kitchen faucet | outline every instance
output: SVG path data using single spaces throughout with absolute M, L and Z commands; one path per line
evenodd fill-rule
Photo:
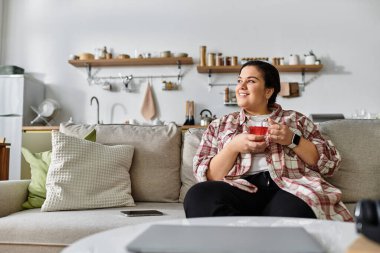
M 97 97 L 95 96 L 93 96 L 90 101 L 90 105 L 92 105 L 93 100 L 95 100 L 97 104 L 97 124 L 100 124 L 99 117 L 99 102 Z

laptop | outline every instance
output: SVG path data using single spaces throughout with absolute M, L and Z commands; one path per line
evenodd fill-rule
M 320 243 L 302 227 L 243 227 L 221 226 L 202 226 L 168 225 L 152 225 L 127 245 L 128 252 L 143 253 L 254 253 L 258 253 L 263 252 L 268 253 L 272 252 L 281 253 L 322 253 L 326 252 Z

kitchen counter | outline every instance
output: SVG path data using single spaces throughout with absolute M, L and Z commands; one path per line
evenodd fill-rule
M 182 130 L 188 130 L 190 128 L 207 128 L 207 126 L 195 125 L 183 125 L 181 126 Z
M 31 132 L 38 131 L 38 132 L 42 131 L 46 131 L 59 130 L 59 126 L 23 126 L 22 128 L 23 132 Z M 182 130 L 187 130 L 190 128 L 207 128 L 207 126 L 193 125 L 185 125 L 181 126 Z
M 59 130 L 59 126 L 23 126 L 22 128 L 23 132 L 27 132 L 40 131 L 46 131 Z

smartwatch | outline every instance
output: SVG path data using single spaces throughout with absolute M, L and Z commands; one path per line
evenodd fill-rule
M 301 136 L 295 133 L 294 134 L 292 139 L 292 143 L 289 145 L 287 146 L 292 149 L 298 146 L 301 138 Z

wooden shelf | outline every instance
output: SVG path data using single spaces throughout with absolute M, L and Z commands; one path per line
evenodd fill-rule
M 280 72 L 319 72 L 323 67 L 323 65 L 319 64 L 321 65 L 274 65 L 278 70 Z M 241 65 L 236 65 L 238 66 L 197 66 L 197 69 L 198 73 L 238 73 L 241 67 Z
M 280 72 L 319 72 L 323 67 L 322 63 L 318 65 L 274 65 L 278 70 Z
M 208 72 L 215 73 L 238 73 L 241 67 L 240 65 L 236 66 L 197 66 L 197 69 L 198 73 L 210 73 Z
M 93 67 L 100 66 L 136 66 L 159 65 L 177 65 L 178 63 L 182 65 L 189 65 L 194 63 L 192 57 L 168 57 L 166 58 L 140 58 L 118 59 L 110 59 L 88 60 L 69 60 L 68 62 L 72 65 L 78 67 L 86 67 L 89 65 Z

